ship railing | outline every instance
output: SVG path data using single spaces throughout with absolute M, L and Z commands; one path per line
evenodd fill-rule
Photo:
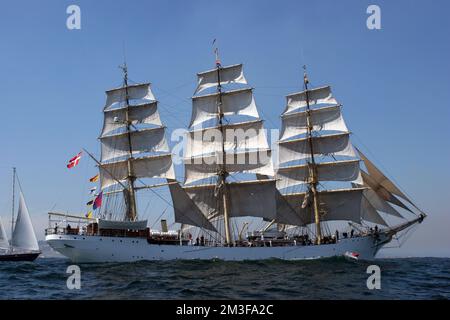
M 73 215 L 65 213 L 53 212 L 49 212 L 48 226 L 45 230 L 45 235 L 84 235 L 87 233 L 87 229 L 88 225 L 96 222 L 96 219 Z

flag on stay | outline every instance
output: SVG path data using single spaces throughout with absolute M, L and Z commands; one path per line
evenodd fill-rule
M 88 206 L 93 205 L 94 201 L 95 200 L 90 200 L 89 203 L 88 201 L 86 205 Z
M 93 209 L 95 210 L 100 207 L 101 207 L 102 201 L 102 192 L 100 192 L 100 193 L 95 199 L 93 205 Z
M 92 194 L 95 193 L 96 189 L 97 191 L 97 187 L 94 187 L 90 189 L 90 193 Z
M 91 182 L 97 182 L 99 178 L 99 174 L 96 175 L 88 180 Z
M 92 218 L 92 211 L 89 211 L 85 216 L 87 217 L 85 218 L 90 218 L 88 219 Z
M 78 165 L 81 158 L 82 152 L 79 152 L 76 156 L 70 159 L 67 165 L 67 168 L 71 169 L 72 168 Z

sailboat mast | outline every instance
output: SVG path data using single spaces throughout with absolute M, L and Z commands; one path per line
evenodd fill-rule
M 220 74 L 220 70 L 221 66 L 218 57 L 218 53 L 216 48 L 216 62 L 218 83 L 217 87 L 218 97 L 219 98 L 218 105 L 219 127 L 222 137 L 222 159 L 221 168 L 218 174 L 219 178 L 218 184 L 222 189 L 222 202 L 224 219 L 225 231 L 226 245 L 231 245 L 231 237 L 229 221 L 228 204 L 228 189 L 226 183 L 226 179 L 228 175 L 226 168 L 226 164 L 225 141 L 224 142 L 225 136 L 223 124 L 223 120 L 224 114 L 222 108 L 222 91 Z
M 128 174 L 127 178 L 128 182 L 127 203 L 127 209 L 126 220 L 131 221 L 135 221 L 137 217 L 135 190 L 134 183 L 136 179 L 133 172 L 133 168 L 132 164 L 133 158 L 133 154 L 131 134 L 131 122 L 129 116 L 130 107 L 129 104 L 128 79 L 128 72 L 126 62 L 122 68 L 124 75 L 124 82 L 126 98 L 126 107 L 125 118 L 129 149 L 129 156 L 127 162 L 127 166 Z
M 13 167 L 12 186 L 12 202 L 11 221 L 11 235 L 10 248 L 11 252 L 13 250 L 12 243 L 12 237 L 14 230 L 14 226 L 15 222 L 14 220 L 15 202 L 15 183 L 16 169 L 17 168 Z
M 320 222 L 320 215 L 319 208 L 317 187 L 318 181 L 317 176 L 316 165 L 314 156 L 314 152 L 312 132 L 313 126 L 312 127 L 311 111 L 310 107 L 308 85 L 309 81 L 306 72 L 306 68 L 304 65 L 304 82 L 306 98 L 307 107 L 306 111 L 307 119 L 307 134 L 310 150 L 311 158 L 308 164 L 309 170 L 309 183 L 313 198 L 313 205 L 315 221 L 316 229 L 316 234 L 317 244 L 321 244 L 322 236 L 322 232 Z

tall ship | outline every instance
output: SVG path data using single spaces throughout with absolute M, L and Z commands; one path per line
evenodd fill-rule
M 41 253 L 32 223 L 19 180 L 18 180 L 15 167 L 13 168 L 12 191 L 11 231 L 11 239 L 9 240 L 1 220 L 0 221 L 0 262 L 5 261 L 34 261 Z M 15 217 L 15 205 L 16 181 L 18 182 L 19 188 L 19 205 L 17 215 Z
M 75 262 L 127 262 L 145 260 L 214 259 L 241 261 L 267 259 L 301 260 L 344 256 L 369 260 L 374 259 L 379 250 L 395 239 L 400 239 L 415 225 L 422 222 L 426 215 L 360 151 L 351 144 L 349 131 L 342 116 L 342 108 L 333 95 L 329 86 L 311 88 L 305 71 L 302 91 L 287 96 L 278 141 L 270 146 L 253 92 L 244 75 L 242 64 L 223 66 L 217 58 L 215 68 L 197 74 L 198 82 L 192 101 L 192 113 L 183 147 L 184 180 L 176 181 L 174 160 L 165 137 L 165 129 L 158 112 L 158 104 L 148 83 L 129 85 L 126 64 L 122 87 L 107 91 L 103 128 L 100 136 L 101 156 L 99 160 L 85 150 L 98 165 L 103 203 L 95 216 L 82 216 L 50 211 L 46 240 L 52 248 Z M 155 192 L 160 188 L 169 188 L 175 230 L 169 230 L 166 219 L 161 219 L 161 229 L 153 230 L 139 213 L 138 193 Z

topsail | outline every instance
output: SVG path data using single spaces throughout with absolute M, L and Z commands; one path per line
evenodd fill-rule
M 124 184 L 130 181 L 130 175 L 134 179 L 151 178 L 176 179 L 170 152 L 165 135 L 166 130 L 161 121 L 157 108 L 158 104 L 152 92 L 149 84 L 139 84 L 137 85 L 125 85 L 124 87 L 107 91 L 107 99 L 104 111 L 104 124 L 100 138 L 101 148 L 101 163 L 99 167 L 102 190 L 112 186 L 116 186 L 120 183 Z
M 206 89 L 209 88 L 218 86 L 220 81 L 220 85 L 235 84 L 247 84 L 246 80 L 243 73 L 243 64 L 238 64 L 224 67 L 221 67 L 220 76 L 220 80 L 217 76 L 217 70 L 215 69 L 203 72 L 197 74 L 198 80 L 198 84 L 197 88 L 195 92 L 197 94 Z

